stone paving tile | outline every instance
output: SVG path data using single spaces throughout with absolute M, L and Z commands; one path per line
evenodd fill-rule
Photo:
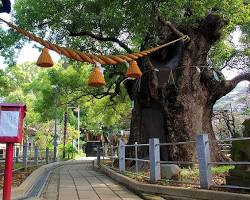
M 45 190 L 43 193 L 43 198 L 47 200 L 109 200 L 137 200 L 142 199 L 124 187 L 118 184 L 108 177 L 104 175 L 99 172 L 94 171 L 91 163 L 86 163 L 66 165 L 57 168 L 52 172 Z
M 52 192 L 48 192 L 45 194 L 45 198 L 48 199 L 57 199 L 57 193 Z

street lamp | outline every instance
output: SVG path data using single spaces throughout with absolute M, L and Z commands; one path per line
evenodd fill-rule
M 73 108 L 75 112 L 76 110 L 77 114 L 77 117 L 78 121 L 77 125 L 78 129 L 77 127 L 78 131 L 78 135 L 77 144 L 77 150 L 79 155 L 80 149 L 80 107 L 79 106 L 77 107 L 70 106 L 66 108 Z
M 54 148 L 53 155 L 53 161 L 56 162 L 57 160 L 57 141 L 58 137 L 57 130 L 57 111 L 58 97 L 59 87 L 56 85 L 54 85 L 52 86 L 53 90 L 54 94 L 55 94 L 54 107 L 54 133 L 53 144 Z

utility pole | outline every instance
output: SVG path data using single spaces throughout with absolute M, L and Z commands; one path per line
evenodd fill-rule
M 63 139 L 63 158 L 65 158 L 65 148 L 66 142 L 67 128 L 67 112 L 64 112 L 64 124 Z
M 78 107 L 70 106 L 67 107 L 67 111 L 69 109 L 74 109 L 75 112 L 77 112 L 77 122 L 78 120 L 77 125 L 78 134 L 77 143 L 77 150 L 79 155 L 80 149 L 80 107 L 78 104 Z M 72 146 L 74 146 L 73 143 L 74 145 L 74 141 L 72 141 Z
M 58 88 L 56 85 L 54 88 L 55 97 L 55 101 L 54 105 L 55 103 L 54 107 L 55 105 L 54 112 L 54 136 L 53 140 L 54 138 L 53 143 L 54 147 L 53 156 L 53 161 L 56 162 L 57 160 L 57 140 L 58 136 L 57 131 L 57 104 L 58 104 L 57 100 L 58 96 L 57 97 L 58 93 Z
M 78 147 L 77 146 L 78 153 L 79 155 L 80 151 L 80 109 L 79 104 L 77 109 L 78 113 L 78 139 L 77 143 Z

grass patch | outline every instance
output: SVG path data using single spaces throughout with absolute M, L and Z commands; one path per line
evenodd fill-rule
M 221 174 L 228 173 L 230 169 L 234 169 L 236 167 L 232 165 L 220 165 L 222 166 L 218 166 L 212 167 L 211 172 L 212 170 L 212 173 L 216 175 L 217 174 Z
M 14 165 L 14 169 L 18 169 L 23 167 L 23 163 L 19 162 L 21 163 L 17 162 L 19 163 L 15 163 Z

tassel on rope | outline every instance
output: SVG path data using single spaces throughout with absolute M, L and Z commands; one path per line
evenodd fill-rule
M 36 64 L 38 65 L 36 66 L 47 68 L 52 67 L 54 64 L 47 48 L 44 48 L 42 51 L 42 52 L 38 59 Z
M 168 84 L 171 84 L 171 80 L 173 85 L 174 83 L 175 89 L 176 87 L 175 80 L 172 69 L 171 67 L 170 73 L 168 79 Z
M 127 77 L 136 78 L 138 78 L 142 76 L 142 73 L 136 61 L 132 60 L 134 61 L 131 61 L 126 74 Z
M 90 75 L 88 82 L 88 85 L 94 87 L 100 87 L 106 85 L 106 84 L 103 74 L 100 69 L 101 67 L 99 63 L 96 63 L 96 65 L 93 70 L 91 74 Z

